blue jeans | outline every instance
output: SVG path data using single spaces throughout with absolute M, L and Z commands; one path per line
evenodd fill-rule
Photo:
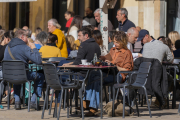
M 90 107 L 98 109 L 100 97 L 100 72 L 98 71 L 92 71 L 90 74 L 90 75 L 88 79 L 88 83 L 86 87 L 86 89 L 83 100 L 89 100 L 90 102 L 89 108 Z M 110 74 L 110 75 L 107 76 L 107 73 L 103 73 L 103 79 L 104 83 L 102 84 L 112 83 L 113 81 L 114 76 Z M 122 77 L 120 74 L 119 82 L 121 83 L 122 79 Z M 115 76 L 115 81 L 117 81 L 117 76 Z
M 63 75 L 62 77 L 62 81 L 67 81 L 65 80 L 69 78 L 69 75 Z M 61 91 L 61 89 L 58 96 L 58 103 L 60 103 Z M 79 76 L 80 81 L 81 80 L 85 78 L 83 76 Z M 77 75 L 76 78 L 77 80 Z M 74 79 L 74 76 L 73 77 Z
M 34 87 L 36 90 L 38 97 L 41 97 L 42 89 L 45 78 L 43 74 L 41 73 L 37 73 L 37 77 L 34 82 L 35 82 L 36 87 L 35 85 Z M 19 98 L 20 95 L 21 85 L 13 85 L 14 90 L 14 94 L 15 102 L 19 102 L 20 100 L 20 96 Z M 27 75 L 28 80 L 33 80 L 36 76 L 36 72 L 28 72 Z M 31 102 L 35 102 L 36 101 L 36 97 L 35 90 L 32 96 L 31 101 Z

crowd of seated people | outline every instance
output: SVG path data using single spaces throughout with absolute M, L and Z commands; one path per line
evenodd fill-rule
M 70 62 L 66 60 L 60 61 L 59 66 L 63 66 L 80 65 L 82 59 L 87 59 L 87 62 L 91 62 L 93 59 L 96 52 L 97 58 L 104 58 L 103 60 L 109 65 L 114 65 L 116 74 L 120 71 L 132 71 L 134 67 L 134 63 L 141 58 L 150 59 L 155 59 L 159 64 L 157 65 L 163 66 L 163 61 L 171 63 L 173 62 L 174 58 L 180 58 L 180 36 L 178 32 L 174 31 L 170 32 L 167 37 L 161 35 L 157 40 L 151 36 L 148 30 L 142 29 L 138 26 L 136 28 L 135 24 L 128 19 L 128 12 L 126 8 L 122 8 L 117 11 L 117 19 L 119 24 L 116 31 L 110 21 L 108 21 L 109 25 L 108 40 L 108 46 L 104 45 L 103 37 L 101 32 L 99 22 L 100 24 L 100 9 L 95 10 L 93 18 L 93 11 L 89 7 L 87 10 L 87 16 L 84 18 L 69 11 L 65 12 L 65 17 L 67 21 L 65 32 L 61 30 L 61 26 L 56 19 L 51 19 L 47 22 L 48 28 L 48 32 L 43 31 L 40 27 L 37 27 L 34 34 L 27 25 L 22 28 L 23 29 L 17 28 L 13 30 L 6 31 L 2 29 L 0 31 L 0 61 L 7 60 L 20 60 L 24 62 L 27 68 L 29 61 L 35 64 L 42 64 L 42 58 L 60 57 L 67 58 L 69 57 L 74 59 L 74 61 Z M 99 71 L 92 71 L 89 75 L 87 84 L 84 92 L 83 105 L 84 109 L 89 111 L 85 116 L 94 116 L 98 109 L 100 98 L 100 81 L 96 81 L 100 79 L 100 75 Z M 36 108 L 36 93 L 40 98 L 42 95 L 42 89 L 45 78 L 43 72 L 37 73 L 35 88 L 37 90 L 33 92 L 31 100 L 31 108 Z M 20 97 L 21 85 L 13 85 L 15 102 L 15 109 L 17 110 L 21 109 L 21 102 Z M 113 74 L 110 72 L 103 71 L 103 84 L 112 83 L 113 81 Z M 157 88 L 159 91 L 158 95 L 155 96 L 159 102 L 159 106 L 165 106 L 165 99 L 163 93 L 161 92 L 161 88 Z M 138 42 L 141 42 L 143 46 L 140 52 L 135 54 L 133 45 Z M 81 80 L 85 78 L 87 70 L 75 70 Z M 123 74 L 121 73 L 119 77 L 119 83 L 125 83 L 127 74 Z M 27 72 L 27 77 L 29 80 L 35 78 L 35 72 Z M 70 77 L 67 75 L 62 76 L 63 82 Z M 58 104 L 60 101 L 61 91 L 59 92 L 58 99 Z M 87 25 L 83 24 L 84 21 L 88 22 L 88 20 L 92 20 Z M 9 54 L 8 47 L 13 55 L 13 57 Z M 7 86 L 5 90 L 5 94 L 7 97 Z M 2 71 L 0 69 L 0 74 L 1 76 Z M 117 77 L 115 78 L 116 82 L 117 82 Z

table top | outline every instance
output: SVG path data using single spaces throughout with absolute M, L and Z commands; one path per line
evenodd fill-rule
M 64 68 L 69 69 L 67 68 L 72 69 L 105 69 L 110 68 L 114 68 L 117 66 L 100 66 L 86 65 L 69 65 L 65 66 L 56 66 L 60 68 Z

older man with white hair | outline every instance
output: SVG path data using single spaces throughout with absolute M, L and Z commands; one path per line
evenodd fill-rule
M 95 30 L 96 29 L 100 30 L 100 14 L 101 8 L 100 10 L 99 8 L 95 10 L 94 13 L 95 19 L 97 22 L 98 24 L 99 22 L 98 29 L 96 26 Z M 108 20 L 108 31 L 112 31 L 113 30 L 113 26 L 111 22 Z
M 68 56 L 67 46 L 65 36 L 61 30 L 60 29 L 61 27 L 56 19 L 50 19 L 48 22 L 48 29 L 50 33 L 55 34 L 58 38 L 58 43 L 57 41 L 56 45 L 60 50 L 62 57 L 63 57 L 67 58 Z

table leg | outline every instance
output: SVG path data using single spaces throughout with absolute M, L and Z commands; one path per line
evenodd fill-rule
M 176 107 L 176 67 L 174 65 L 174 81 L 173 92 L 173 96 L 172 105 L 172 109 L 175 109 Z
M 101 69 L 98 71 L 100 71 L 101 81 L 101 98 L 100 96 L 101 100 L 101 106 L 100 104 L 101 110 L 101 119 L 103 119 L 103 99 L 102 101 L 103 97 L 102 99 L 103 86 L 103 74 Z

